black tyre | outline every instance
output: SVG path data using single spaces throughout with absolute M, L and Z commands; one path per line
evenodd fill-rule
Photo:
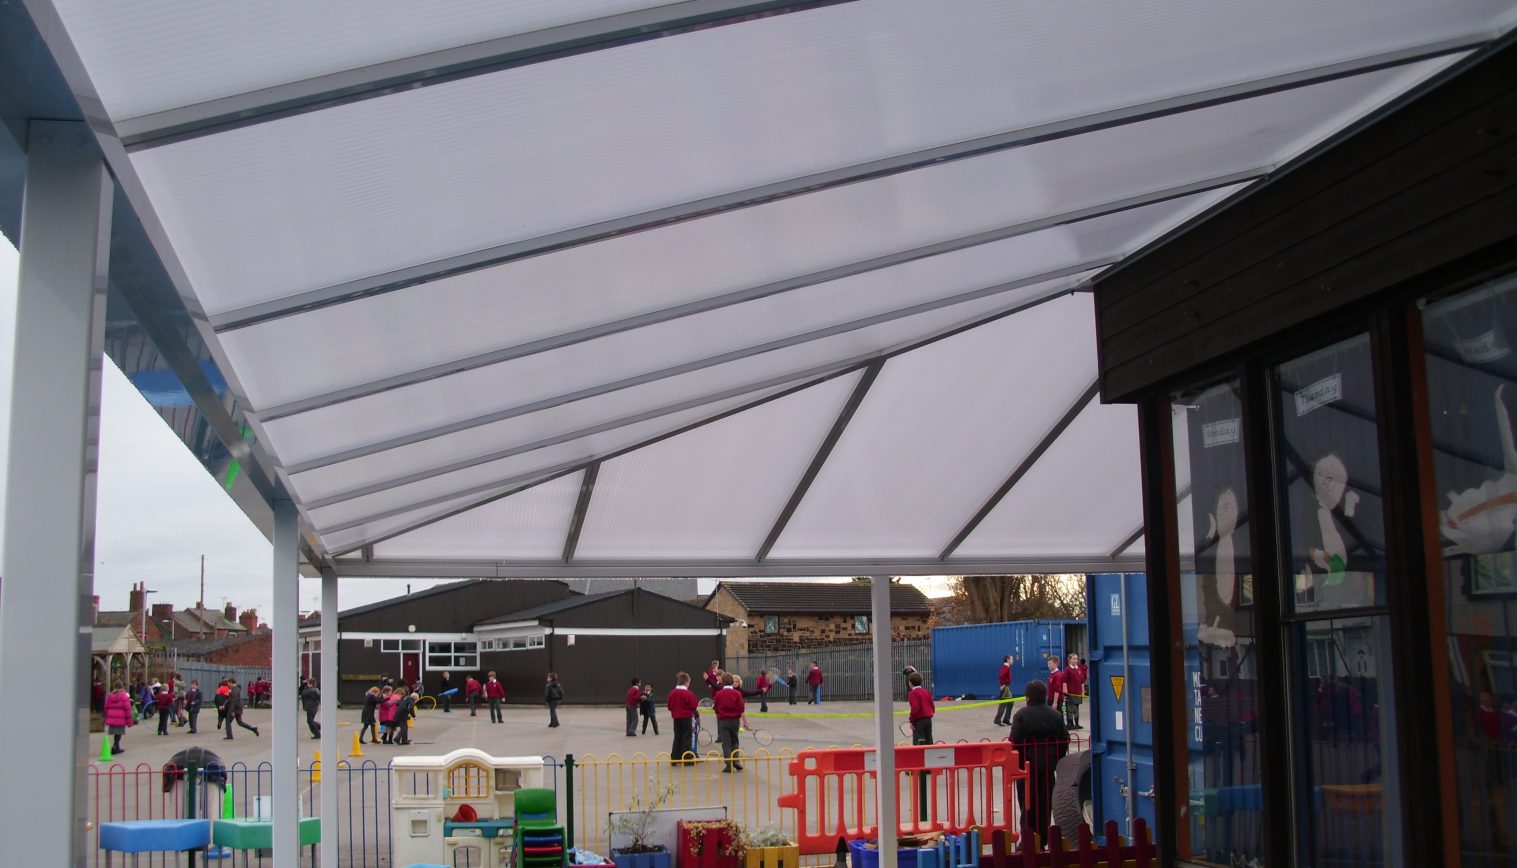
M 1054 791 L 1052 805 L 1052 820 L 1059 828 L 1067 844 L 1073 846 L 1076 841 L 1077 829 L 1083 823 L 1090 823 L 1091 787 L 1091 752 L 1087 750 L 1067 755 L 1056 765 Z

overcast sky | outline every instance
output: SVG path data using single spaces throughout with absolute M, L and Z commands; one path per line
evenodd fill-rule
M 140 579 L 157 592 L 149 602 L 173 602 L 178 609 L 193 605 L 198 597 L 200 557 L 206 555 L 205 602 L 218 608 L 228 601 L 240 609 L 257 608 L 266 622 L 271 609 L 270 545 L 108 358 L 103 385 L 100 476 L 98 493 L 95 591 L 101 596 L 101 609 L 126 609 L 130 587 Z M 0 456 L 7 455 L 18 254 L 5 238 L 0 237 L 0 402 Z M 436 580 L 343 580 L 338 594 L 343 608 L 379 600 L 440 583 Z M 304 610 L 319 608 L 319 579 L 303 579 L 299 605 Z M 933 596 L 943 592 L 943 582 L 930 582 L 922 589 Z M 0 492 L 4 491 L 6 464 L 0 460 Z M 5 501 L 0 496 L 0 527 L 4 527 Z M 0 562 L 3 566 L 4 540 L 0 533 Z M 715 584 L 702 581 L 703 593 Z

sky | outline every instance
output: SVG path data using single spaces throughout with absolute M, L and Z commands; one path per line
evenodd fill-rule
M 103 379 L 100 476 L 97 496 L 95 589 L 103 610 L 126 610 L 130 588 L 138 581 L 147 581 L 151 603 L 172 603 L 179 609 L 194 605 L 199 596 L 200 558 L 205 555 L 205 603 L 218 608 L 230 602 L 241 611 L 255 607 L 266 622 L 271 611 L 271 546 L 108 358 Z M 0 236 L 0 404 L 0 456 L 7 456 L 18 257 L 16 250 Z M 434 586 L 443 580 L 384 579 L 341 581 L 338 597 L 343 609 Z M 302 579 L 299 604 L 303 612 L 320 606 L 320 579 Z M 946 592 L 946 581 L 919 582 L 932 597 Z M 5 490 L 6 462 L 0 462 L 0 493 Z M 5 502 L 0 496 L 0 528 L 4 528 Z M 715 582 L 702 580 L 701 592 L 710 592 Z M 4 562 L 4 538 L 0 533 L 0 569 Z

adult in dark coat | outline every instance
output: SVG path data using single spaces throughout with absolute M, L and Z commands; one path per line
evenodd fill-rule
M 1033 680 L 1026 687 L 1026 705 L 1014 714 L 1008 739 L 1017 749 L 1027 773 L 1025 781 L 1018 781 L 1019 800 L 1022 806 L 1022 824 L 1025 831 L 1029 829 L 1039 835 L 1040 839 L 1047 841 L 1055 779 L 1054 774 L 1059 760 L 1068 752 L 1069 732 L 1061 714 L 1047 705 L 1047 687 L 1041 681 Z

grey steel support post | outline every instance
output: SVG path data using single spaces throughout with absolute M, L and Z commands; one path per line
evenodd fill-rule
M 320 865 L 335 867 L 338 863 L 338 797 L 339 787 L 338 768 L 341 757 L 337 722 L 338 704 L 338 627 L 339 615 L 338 578 L 335 572 L 326 569 L 322 576 L 320 643 L 321 749 L 323 758 L 322 779 L 320 786 L 320 814 L 323 833 L 320 848 Z
M 895 763 L 895 725 L 892 713 L 893 679 L 891 646 L 890 577 L 877 575 L 871 579 L 871 610 L 876 731 L 877 791 L 877 819 L 880 868 L 896 868 L 899 797 Z
M 22 216 L 6 498 L 4 586 L 0 623 L 0 696 L 25 697 L 29 708 L 53 709 L 45 725 L 33 725 L 0 743 L 0 821 L 5 865 L 85 865 L 86 776 L 90 760 L 86 671 L 89 667 L 100 396 L 112 186 L 92 137 L 83 123 L 31 121 Z
M 298 516 L 294 503 L 287 499 L 276 499 L 273 504 L 274 527 L 272 552 L 273 570 L 273 601 L 272 640 L 273 648 L 272 749 L 270 758 L 273 772 L 273 868 L 298 868 L 300 861 L 298 840 L 299 792 L 297 771 L 299 762 L 298 739 L 299 702 L 292 682 L 299 674 L 298 649 L 298 593 L 299 587 Z

